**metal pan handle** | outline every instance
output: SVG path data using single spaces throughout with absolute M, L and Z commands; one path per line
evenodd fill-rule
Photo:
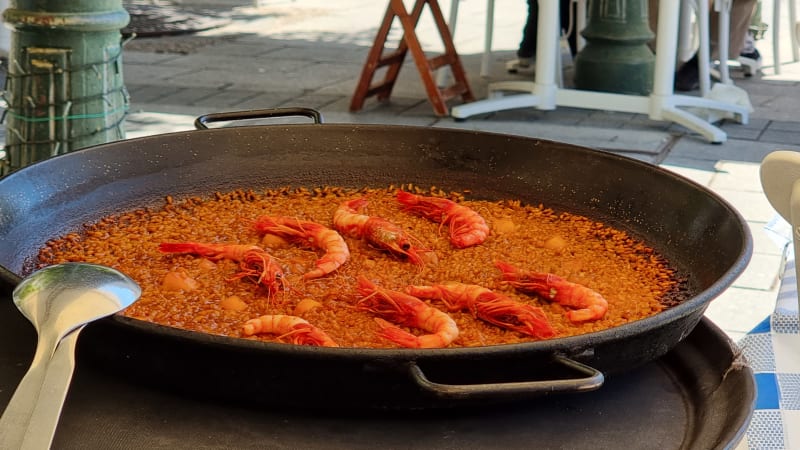
M 581 392 L 595 390 L 602 386 L 604 382 L 604 375 L 598 370 L 563 356 L 554 354 L 554 361 L 587 376 L 578 378 L 553 380 L 497 383 L 467 384 L 463 385 L 443 384 L 430 381 L 424 374 L 422 370 L 416 363 L 412 363 L 409 367 L 411 378 L 422 388 L 444 398 L 464 398 L 495 397 L 501 395 L 523 395 L 563 392 Z
M 292 108 L 283 108 L 265 109 L 241 111 L 214 113 L 199 116 L 194 123 L 195 128 L 199 130 L 208 129 L 207 123 L 216 122 L 268 118 L 296 116 L 303 116 L 311 118 L 317 124 L 323 123 L 322 113 L 310 108 L 294 107 Z

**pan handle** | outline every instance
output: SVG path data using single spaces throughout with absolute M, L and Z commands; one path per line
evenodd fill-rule
M 598 370 L 561 355 L 554 355 L 554 362 L 559 363 L 575 371 L 585 375 L 585 377 L 570 379 L 497 383 L 470 384 L 458 385 L 437 383 L 429 380 L 418 365 L 412 362 L 409 368 L 411 378 L 416 382 L 418 386 L 443 398 L 464 398 L 495 397 L 499 395 L 520 395 L 541 394 L 561 392 L 581 392 L 595 390 L 601 387 L 604 382 L 604 375 Z
M 311 108 L 294 107 L 292 108 L 281 108 L 265 109 L 241 111 L 214 113 L 199 116 L 194 123 L 195 128 L 199 130 L 204 129 L 208 129 L 207 124 L 214 122 L 255 119 L 279 117 L 300 116 L 304 116 L 313 119 L 314 123 L 319 124 L 323 122 L 321 113 Z

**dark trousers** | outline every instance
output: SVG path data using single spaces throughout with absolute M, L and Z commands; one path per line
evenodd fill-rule
M 538 0 L 528 0 L 528 15 L 526 23 L 523 30 L 523 37 L 517 52 L 518 57 L 530 58 L 534 57 L 536 52 L 537 38 L 538 6 Z M 571 0 L 560 0 L 560 19 L 562 31 L 566 32 L 569 26 L 569 11 L 572 4 Z M 573 55 L 576 53 L 576 35 L 574 25 L 572 32 L 568 38 L 570 47 Z

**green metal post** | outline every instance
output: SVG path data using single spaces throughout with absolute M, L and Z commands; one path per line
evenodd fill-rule
M 576 56 L 574 63 L 575 70 L 574 85 L 579 89 L 638 95 L 648 95 L 652 90 L 654 72 L 655 58 L 647 43 L 655 37 L 648 25 L 648 7 L 647 0 L 590 0 L 587 24 L 581 35 L 586 39 L 586 45 Z
M 14 0 L 3 14 L 4 21 L 13 28 L 4 96 L 7 103 L 5 154 L 0 172 L 5 174 L 40 160 L 85 147 L 124 138 L 124 120 L 129 102 L 129 97 L 123 83 L 121 52 L 122 44 L 121 30 L 131 19 L 119 0 Z

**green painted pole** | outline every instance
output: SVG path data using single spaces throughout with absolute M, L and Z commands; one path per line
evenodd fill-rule
M 655 36 L 649 28 L 647 0 L 590 0 L 587 24 L 582 33 L 586 41 L 585 47 L 576 55 L 574 63 L 575 69 L 574 85 L 579 89 L 637 95 L 647 95 L 651 93 L 654 73 L 655 57 L 647 44 Z
M 8 106 L 6 114 L 6 145 L 0 173 L 5 174 L 44 159 L 85 147 L 124 138 L 124 120 L 130 99 L 123 83 L 121 29 L 127 25 L 130 19 L 120 0 L 13 0 L 3 14 L 4 20 L 12 29 L 8 71 L 4 96 Z

